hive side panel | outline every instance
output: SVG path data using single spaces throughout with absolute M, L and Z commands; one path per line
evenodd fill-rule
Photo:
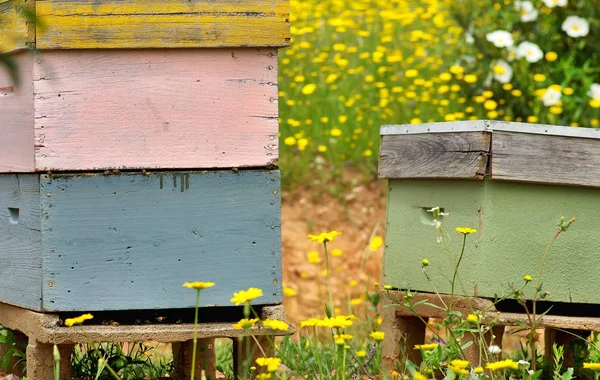
M 214 281 L 216 286 L 204 292 L 201 301 L 203 306 L 229 306 L 233 292 L 250 287 L 262 288 L 265 294 L 256 303 L 265 304 L 281 302 L 281 273 L 279 172 L 273 171 L 188 172 L 153 174 L 89 175 L 43 176 L 43 208 L 48 217 L 44 222 L 43 309 L 49 311 L 156 309 L 194 307 L 196 293 L 181 286 L 186 281 Z
M 277 160 L 277 55 L 275 49 L 197 49 L 81 51 L 47 51 L 35 68 L 36 136 L 36 170 L 77 170 L 119 168 L 203 168 L 264 166 Z
M 384 254 L 383 281 L 397 289 L 409 289 L 418 291 L 450 293 L 449 281 L 463 241 L 462 236 L 453 230 L 456 226 L 476 228 L 478 233 L 467 238 L 466 254 L 462 262 L 459 274 L 461 284 L 458 290 L 461 294 L 474 295 L 479 276 L 479 267 L 483 258 L 479 240 L 487 227 L 483 226 L 484 181 L 415 179 L 409 180 L 389 180 L 389 188 L 386 233 L 386 246 Z M 443 231 L 452 254 L 441 246 L 438 240 L 440 234 L 435 226 L 432 213 L 427 211 L 434 207 L 438 207 L 447 215 L 440 217 Z M 435 279 L 433 286 L 423 273 L 421 263 L 426 257 L 432 265 L 427 269 L 428 274 Z
M 34 174 L 2 174 L 0 178 L 0 302 L 12 304 L 32 309 L 40 310 L 41 305 L 41 255 L 40 210 L 39 177 Z
M 34 111 L 32 74 L 33 54 L 26 52 L 12 54 L 13 61 L 17 64 L 20 84 L 17 84 L 4 67 L 0 65 L 0 172 L 28 172 L 34 170 Z
M 221 47 L 244 46 L 285 46 L 289 44 L 289 6 L 287 0 L 219 0 L 215 1 L 197 0 L 168 0 L 158 1 L 136 0 L 36 0 L 37 15 L 49 26 L 38 32 L 37 43 L 38 48 L 74 48 L 78 49 L 91 48 L 146 48 L 169 47 Z
M 577 185 L 600 187 L 600 140 L 592 138 L 581 138 L 510 132 L 494 131 L 492 146 L 492 179 L 545 183 Z
M 462 132 L 458 133 L 410 134 L 382 135 L 379 172 L 380 178 L 448 178 L 481 179 L 485 175 L 490 147 L 490 135 L 486 132 Z
M 33 33 L 33 28 L 30 28 L 25 13 L 32 8 L 33 0 L 18 1 L 16 0 L 0 0 L 0 31 L 0 53 L 6 53 L 26 49 L 29 42 L 34 42 Z

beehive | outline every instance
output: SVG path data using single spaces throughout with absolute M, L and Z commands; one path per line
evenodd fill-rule
M 178 0 L 150 2 L 142 0 L 43 0 L 23 2 L 35 10 L 39 23 L 31 24 L 15 8 L 23 3 L 10 0 L 0 3 L 2 31 L 0 46 L 19 63 L 21 81 L 17 84 L 4 70 L 0 74 L 0 301 L 40 311 L 80 311 L 179 308 L 194 307 L 194 300 L 182 286 L 183 281 L 214 281 L 219 285 L 202 297 L 202 306 L 229 306 L 233 291 L 258 286 L 265 292 L 258 304 L 281 303 L 281 274 L 279 173 L 274 165 L 278 155 L 277 49 L 289 43 L 288 2 L 283 0 L 228 1 Z M 25 48 L 37 47 L 34 55 Z
M 384 257 L 384 281 L 396 288 L 432 292 L 450 293 L 450 277 L 463 240 L 462 235 L 454 231 L 456 226 L 477 228 L 477 233 L 468 236 L 465 254 L 458 273 L 459 282 L 456 287 L 458 294 L 485 297 L 510 294 L 512 287 L 522 287 L 524 274 L 537 275 L 544 252 L 557 230 L 557 222 L 561 216 L 576 218 L 576 223 L 565 233 L 560 236 L 552 247 L 542 274 L 543 290 L 549 292 L 548 300 L 558 302 L 600 303 L 594 286 L 600 279 L 599 231 L 600 219 L 596 206 L 600 200 L 600 134 L 598 130 L 492 121 L 469 121 L 409 126 L 382 126 L 381 133 L 380 177 L 389 179 L 387 222 L 387 239 Z M 448 234 L 453 256 L 439 245 L 431 213 L 426 210 L 439 206 L 447 215 L 442 218 L 443 230 Z M 423 275 L 421 262 L 425 257 L 431 262 L 427 270 L 433 284 Z M 533 296 L 533 289 L 529 289 L 528 297 Z

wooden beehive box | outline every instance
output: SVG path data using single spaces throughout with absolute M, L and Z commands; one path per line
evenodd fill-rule
M 261 287 L 265 294 L 257 303 L 272 304 L 281 302 L 281 273 L 279 173 L 273 166 L 278 156 L 277 49 L 289 44 L 288 2 L 284 0 L 211 1 L 205 0 L 102 0 L 98 1 L 56 0 L 24 1 L 37 12 L 38 25 L 31 24 L 16 11 L 17 1 L 0 1 L 0 14 L 3 25 L 0 47 L 18 62 L 22 79 L 18 84 L 4 71 L 0 71 L 0 262 L 0 301 L 41 311 L 67 311 L 181 308 L 194 306 L 194 300 L 182 286 L 184 281 L 215 281 L 218 285 L 201 300 L 203 305 L 229 305 L 232 292 L 249 287 Z
M 389 179 L 387 222 L 387 239 L 384 258 L 384 282 L 396 288 L 432 292 L 437 291 L 422 273 L 422 259 L 427 258 L 431 263 L 427 270 L 439 292 L 449 293 L 454 260 L 437 242 L 438 233 L 428 209 L 439 207 L 450 215 L 442 217 L 443 227 L 450 238 L 450 246 L 456 256 L 460 251 L 463 236 L 454 231 L 456 226 L 477 228 L 477 233 L 468 236 L 465 256 L 458 274 L 460 282 L 456 287 L 459 294 L 487 297 L 509 294 L 512 286 L 521 287 L 526 273 L 536 277 L 545 250 L 557 229 L 557 222 L 561 216 L 577 218 L 576 223 L 560 237 L 550 251 L 542 277 L 544 290 L 549 292 L 549 300 L 559 302 L 600 303 L 595 287 L 600 280 L 600 229 L 600 212 L 600 130 L 492 121 L 467 121 L 418 125 L 382 126 L 379 177 Z

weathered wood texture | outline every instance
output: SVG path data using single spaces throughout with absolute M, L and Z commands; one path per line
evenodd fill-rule
M 12 0 L 0 0 L 0 53 L 6 53 L 25 49 L 35 42 L 35 27 L 29 25 L 28 21 L 23 12 L 18 9 L 20 7 L 29 7 L 33 10 L 33 4 L 34 0 L 24 0 L 20 1 Z
M 40 210 L 39 181 L 35 175 L 24 175 L 6 174 L 0 176 L 0 301 L 37 309 L 41 308 L 41 269 L 42 261 L 41 254 Z
M 544 135 L 513 132 L 494 131 L 492 141 L 492 179 L 561 184 L 591 186 L 600 187 L 600 140 L 596 139 Z
M 487 165 L 490 148 L 490 135 L 485 132 L 462 132 L 460 133 L 387 135 L 382 136 L 379 170 L 379 176 L 383 178 L 449 178 L 480 179 L 484 177 Z
M 275 161 L 278 155 L 277 58 L 275 49 L 200 49 L 80 51 L 48 51 L 35 57 L 33 87 L 31 81 L 31 71 L 23 70 L 23 88 L 0 98 L 0 171 L 92 170 L 118 168 L 205 168 L 265 166 Z M 0 83 L 10 83 L 5 77 Z
M 199 0 L 168 0 L 158 1 L 136 0 L 36 0 L 36 13 L 49 27 L 38 30 L 36 44 L 39 49 L 72 48 L 84 49 L 89 48 L 225 47 L 242 46 L 287 46 L 289 42 L 289 6 L 287 0 L 219 0 L 215 1 Z
M 34 167 L 34 133 L 33 129 L 34 117 L 34 100 L 32 76 L 33 58 L 32 53 L 23 52 L 12 55 L 19 68 L 20 82 L 18 86 L 4 68 L 0 68 L 0 172 L 17 172 L 32 171 Z
M 217 171 L 213 172 L 133 173 L 106 176 L 101 174 L 64 175 L 56 176 L 30 174 L 0 176 L 6 182 L 0 195 L 0 231 L 4 232 L 0 241 L 3 262 L 0 291 L 0 301 L 44 311 L 68 311 L 158 309 L 194 307 L 195 297 L 181 285 L 186 281 L 214 281 L 218 285 L 203 293 L 202 306 L 229 306 L 233 292 L 250 287 L 262 288 L 265 295 L 257 300 L 257 304 L 272 304 L 281 302 L 281 272 L 279 171 Z M 6 213 L 7 207 L 21 207 L 17 224 Z

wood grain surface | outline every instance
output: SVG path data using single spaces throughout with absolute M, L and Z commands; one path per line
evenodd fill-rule
M 289 45 L 289 5 L 287 0 L 168 0 L 158 1 L 136 0 L 36 0 L 36 14 L 48 27 L 37 31 L 36 45 L 40 49 L 73 48 L 79 49 L 92 48 L 149 48 L 172 47 L 237 47 L 241 46 L 276 47 Z
M 591 186 L 600 187 L 600 140 L 596 139 L 543 135 L 512 132 L 494 131 L 492 141 L 492 179 L 557 184 Z
M 31 174 L 5 174 L 0 176 L 0 302 L 8 303 L 39 310 L 41 306 L 41 267 L 42 263 L 41 250 L 39 176 Z
M 45 51 L 36 61 L 34 71 L 35 109 L 35 169 L 40 171 L 53 170 L 92 170 L 112 168 L 202 168 L 265 166 L 276 161 L 278 152 L 277 55 L 274 49 L 245 48 L 241 49 L 207 49 L 71 50 Z M 14 149 L 31 149 L 31 146 L 19 146 Z
M 34 0 L 16 1 L 18 0 L 0 0 L 0 54 L 22 50 L 35 43 L 35 28 L 29 25 L 28 21 L 22 12 L 17 10 L 17 7 L 31 7 L 32 10 Z
M 490 134 L 485 132 L 459 132 L 461 133 L 386 135 L 382 135 L 379 171 L 379 177 L 384 178 L 448 178 L 481 179 L 485 175 L 490 147 Z
M 21 52 L 13 55 L 19 69 L 20 85 L 15 82 L 4 68 L 0 68 L 0 172 L 28 172 L 34 170 L 34 133 L 33 129 L 34 117 L 34 101 L 32 76 L 33 62 L 33 54 L 26 52 Z
M 201 306 L 232 306 L 230 299 L 235 291 L 252 287 L 262 288 L 264 296 L 256 300 L 256 304 L 272 304 L 281 302 L 281 258 L 279 172 L 243 170 L 236 173 L 231 171 L 154 173 L 145 175 L 132 173 L 116 175 L 41 175 L 43 258 L 43 311 L 68 311 L 158 309 L 194 307 L 195 291 L 181 287 L 185 281 L 214 281 L 216 286 L 203 292 Z

